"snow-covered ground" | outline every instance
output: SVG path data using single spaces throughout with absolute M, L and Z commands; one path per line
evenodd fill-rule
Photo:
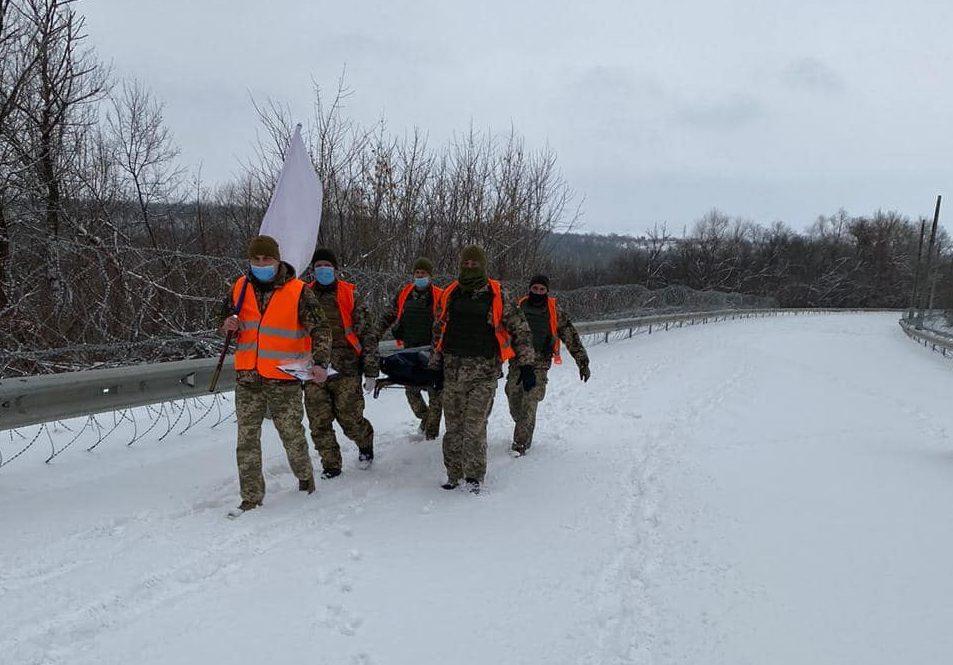
M 127 448 L 119 437 L 86 454 L 80 442 L 46 467 L 40 450 L 0 471 L 0 664 L 310 663 L 323 664 L 589 664 L 616 663 L 945 665 L 953 661 L 953 365 L 905 339 L 892 314 L 783 317 L 687 328 L 592 348 L 594 378 L 583 386 L 570 365 L 554 371 L 532 453 L 519 461 L 506 456 L 510 426 L 501 394 L 492 416 L 488 490 L 480 497 L 438 489 L 443 477 L 439 444 L 418 441 L 402 394 L 392 391 L 368 409 L 378 431 L 378 457 L 371 472 L 358 471 L 354 448 L 347 444 L 346 472 L 309 498 L 298 493 L 272 428 L 266 425 L 268 495 L 263 508 L 232 522 L 223 516 L 237 501 L 232 423 Z M 15 448 L 4 434 L 4 453 Z

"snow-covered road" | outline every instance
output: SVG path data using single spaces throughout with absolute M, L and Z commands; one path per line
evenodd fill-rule
M 492 417 L 487 492 L 478 498 L 437 488 L 443 476 L 439 445 L 418 441 L 403 396 L 394 390 L 369 407 L 380 451 L 372 472 L 358 471 L 350 444 L 343 477 L 322 483 L 313 497 L 299 495 L 272 428 L 266 426 L 268 496 L 264 508 L 231 522 L 222 516 L 237 501 L 232 424 L 127 448 L 119 437 L 86 454 L 78 444 L 47 467 L 38 454 L 0 470 L 0 664 L 302 663 L 344 664 L 592 664 L 615 663 L 947 665 L 953 657 L 953 364 L 907 341 L 892 314 L 771 317 L 688 328 L 592 348 L 594 379 L 585 386 L 570 366 L 554 370 L 532 454 L 518 461 L 507 457 L 509 423 L 501 393 Z M 4 434 L 4 453 L 15 448 Z

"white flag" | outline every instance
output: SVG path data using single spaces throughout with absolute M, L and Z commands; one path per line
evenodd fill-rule
M 296 128 L 286 153 L 283 167 L 261 226 L 260 233 L 277 239 L 282 259 L 294 267 L 299 277 L 309 265 L 316 246 L 321 217 L 323 190 L 301 136 L 301 124 Z

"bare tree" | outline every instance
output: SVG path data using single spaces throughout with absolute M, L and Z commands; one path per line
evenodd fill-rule
M 18 145 L 22 138 L 23 115 L 20 111 L 24 91 L 34 71 L 38 57 L 37 53 L 28 48 L 31 37 L 31 25 L 25 18 L 23 4 L 17 0 L 0 0 L 0 313 L 6 308 L 9 302 L 6 286 L 10 251 L 10 207 L 14 199 L 13 185 L 22 167 L 19 156 L 23 149 Z
M 160 242 L 152 217 L 158 205 L 170 203 L 172 196 L 178 191 L 184 171 L 175 162 L 180 152 L 163 120 L 163 106 L 145 86 L 137 80 L 123 82 L 118 94 L 111 97 L 112 108 L 106 123 L 114 144 L 115 161 L 123 173 L 127 189 L 126 196 L 136 204 L 139 224 L 144 228 L 153 247 L 158 249 Z M 166 224 L 171 236 L 169 245 L 177 246 L 174 225 Z
M 36 197 L 46 229 L 55 237 L 60 234 L 64 219 L 63 198 L 71 163 L 75 136 L 94 122 L 94 106 L 107 90 L 107 72 L 97 60 L 92 50 L 85 47 L 85 19 L 74 10 L 75 0 L 24 0 L 25 17 L 32 27 L 30 48 L 35 54 L 36 64 L 27 92 L 19 106 L 26 116 L 29 135 L 25 161 L 34 165 L 36 173 L 34 183 Z

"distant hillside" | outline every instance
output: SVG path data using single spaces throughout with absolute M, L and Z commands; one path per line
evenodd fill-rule
M 596 268 L 607 268 L 614 259 L 621 257 L 629 251 L 649 247 L 653 241 L 647 237 L 613 234 L 552 233 L 544 239 L 541 246 L 553 265 Z M 662 243 L 668 247 L 675 245 L 679 239 L 667 238 Z

